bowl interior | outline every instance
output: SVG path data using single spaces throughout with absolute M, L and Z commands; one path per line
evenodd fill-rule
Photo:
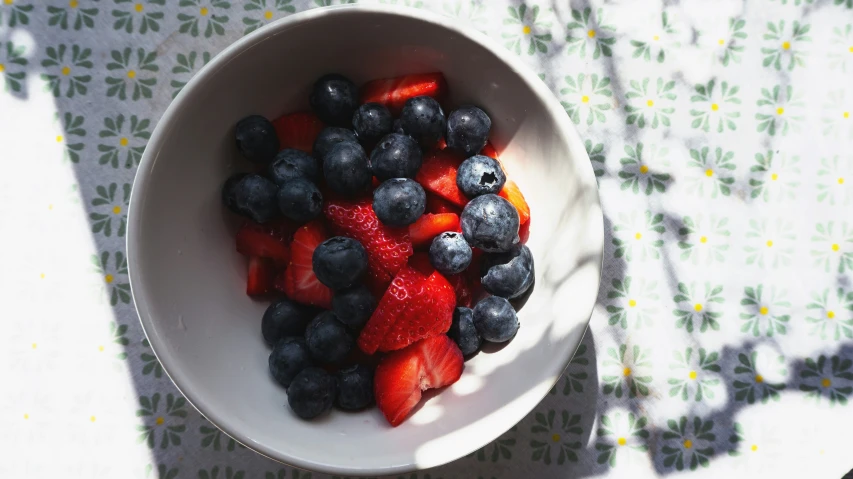
M 168 109 L 146 150 L 133 192 L 128 243 L 134 297 L 147 335 L 160 360 L 181 391 L 205 416 L 242 443 L 266 455 L 297 466 L 334 473 L 393 473 L 443 464 L 477 449 L 511 427 L 534 407 L 558 377 L 581 339 L 598 289 L 603 232 L 596 185 L 583 145 L 544 84 L 501 50 L 493 51 L 478 34 L 469 34 L 448 20 L 423 13 L 372 7 L 312 10 L 282 21 L 239 41 L 211 62 Z M 533 210 L 529 245 L 535 257 L 537 277 L 534 293 L 520 313 L 521 328 L 516 338 L 502 349 L 481 353 L 468 362 L 460 382 L 428 400 L 405 424 L 391 429 L 377 410 L 354 414 L 336 412 L 310 423 L 297 419 L 286 406 L 285 392 L 267 375 L 268 350 L 260 336 L 260 320 L 267 304 L 245 296 L 246 261 L 234 250 L 235 219 L 220 206 L 220 184 L 232 173 L 250 168 L 238 156 L 233 139 L 233 124 L 253 112 L 270 117 L 305 108 L 310 85 L 322 73 L 339 72 L 359 83 L 375 78 L 442 70 L 451 86 L 451 105 L 469 102 L 485 107 L 493 121 L 492 139 L 511 178 L 519 184 Z

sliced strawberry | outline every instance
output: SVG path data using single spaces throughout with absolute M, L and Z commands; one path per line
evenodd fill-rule
M 459 216 L 454 213 L 442 213 L 438 214 L 424 214 L 414 223 L 409 226 L 409 234 L 414 247 L 425 246 L 429 246 L 435 236 L 448 231 L 459 231 L 460 223 Z
M 252 296 L 259 296 L 267 294 L 273 290 L 273 284 L 275 273 L 275 268 L 271 259 L 259 257 L 250 257 L 248 264 L 247 282 L 246 291 L 247 295 Z
M 377 406 L 391 425 L 395 427 L 402 423 L 420 400 L 424 390 L 448 386 L 454 383 L 460 378 L 464 365 L 463 355 L 452 339 L 445 335 L 438 335 L 417 342 L 404 349 L 396 351 L 385 356 L 377 367 L 374 379 L 374 390 Z
M 375 353 L 383 339 L 393 326 L 398 317 L 406 311 L 408 301 L 415 298 L 422 291 L 421 287 L 428 276 L 413 268 L 404 267 L 396 276 L 382 297 L 376 309 L 360 333 L 358 340 L 359 348 L 367 354 Z
M 325 126 L 313 112 L 298 112 L 282 116 L 272 122 L 280 142 L 280 149 L 291 148 L 295 148 L 310 153 L 312 150 L 314 141 L 320 132 Z
M 494 146 L 488 141 L 485 146 L 481 149 L 480 154 L 486 156 L 496 159 L 500 159 L 498 153 Z
M 456 298 L 456 306 L 471 307 L 473 303 L 472 298 L 472 292 L 469 279 L 467 274 L 465 272 L 458 274 L 445 277 L 454 289 Z
M 426 213 L 436 214 L 447 213 L 461 214 L 461 210 L 458 206 L 450 202 L 435 194 L 427 193 Z
M 398 116 L 407 100 L 417 96 L 429 96 L 437 99 L 446 94 L 447 84 L 441 72 L 428 73 L 402 76 L 394 78 L 379 79 L 368 82 L 361 87 L 361 103 L 377 102 L 387 106 L 394 116 Z
M 465 206 L 468 200 L 457 187 L 456 180 L 458 167 L 464 158 L 448 150 L 435 151 L 426 158 L 416 178 L 426 191 L 437 195 L 461 207 Z
M 425 338 L 446 333 L 451 325 L 453 312 L 456 304 L 456 297 L 454 289 L 440 273 L 433 271 L 417 290 L 417 296 L 409 296 L 405 311 L 398 316 L 378 347 L 379 351 L 386 352 L 403 348 L 415 341 Z
M 528 222 L 530 218 L 530 209 L 523 195 L 515 182 L 511 180 L 507 180 L 502 190 L 498 195 L 506 199 L 515 206 L 519 214 L 520 220 L 520 224 L 524 224 Z
M 314 273 L 312 261 L 314 249 L 329 237 L 326 232 L 321 220 L 315 220 L 299 229 L 295 234 L 291 246 L 291 262 L 284 277 L 284 283 L 283 288 L 288 297 L 293 300 L 301 303 L 318 306 L 327 309 L 331 308 L 332 291 L 318 280 Z
M 530 226 L 531 222 L 528 217 L 528 221 L 522 224 L 519 229 L 519 236 L 521 244 L 526 244 L 529 238 L 530 232 Z
M 274 235 L 271 230 L 251 222 L 247 222 L 241 227 L 236 236 L 236 250 L 243 255 L 250 257 L 261 257 L 275 260 L 277 263 L 286 265 L 290 260 L 290 251 L 286 243 L 281 237 Z

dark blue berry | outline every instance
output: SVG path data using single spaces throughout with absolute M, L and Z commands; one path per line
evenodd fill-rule
M 498 343 L 507 341 L 515 335 L 520 325 L 515 311 L 507 299 L 495 296 L 490 296 L 480 301 L 473 309 L 473 323 L 480 337 L 487 341 Z
M 306 222 L 320 215 L 323 205 L 323 196 L 315 184 L 305 178 L 295 178 L 283 184 L 280 188 L 278 194 L 278 199 L 279 207 L 284 216 L 296 222 Z
M 223 203 L 228 209 L 237 214 L 242 214 L 240 210 L 237 208 L 236 201 L 236 187 L 239 182 L 249 174 L 244 173 L 237 173 L 228 178 L 223 185 L 221 195 Z
M 258 223 L 264 223 L 280 216 L 278 201 L 278 186 L 273 182 L 259 175 L 246 175 L 231 185 L 226 203 L 233 211 Z
M 357 143 L 358 139 L 353 131 L 347 128 L 335 127 L 325 127 L 318 135 L 313 145 L 313 156 L 321 161 L 335 144 L 346 141 Z
M 279 141 L 274 127 L 270 121 L 264 117 L 259 115 L 251 115 L 237 122 L 235 133 L 237 147 L 241 154 L 247 159 L 255 163 L 266 164 L 272 161 L 279 150 Z
M 374 400 L 373 381 L 374 371 L 366 365 L 358 364 L 347 368 L 339 370 L 336 375 L 338 391 L 336 404 L 340 409 L 350 411 L 361 410 L 371 405 Z
M 303 370 L 294 378 L 287 392 L 288 404 L 295 414 L 303 419 L 313 419 L 330 410 L 335 400 L 337 384 L 333 376 L 321 368 L 311 367 Z
M 334 292 L 332 303 L 332 309 L 339 321 L 356 331 L 360 331 L 373 313 L 377 305 L 376 298 L 366 287 L 362 285 Z
M 344 359 L 351 349 L 354 341 L 347 331 L 345 326 L 329 311 L 325 311 L 316 316 L 306 327 L 305 338 L 309 350 L 313 359 L 321 363 L 333 363 Z
M 404 130 L 403 129 L 401 120 L 399 118 L 394 120 L 392 128 L 392 133 L 405 134 Z
M 350 79 L 338 74 L 327 74 L 318 79 L 315 83 L 309 98 L 310 105 L 321 121 L 332 126 L 346 127 L 350 126 L 355 111 L 359 103 L 357 87 Z
M 278 153 L 268 169 L 268 175 L 277 185 L 282 185 L 288 181 L 297 178 L 305 178 L 312 182 L 317 183 L 320 178 L 320 168 L 317 161 L 310 155 L 300 150 L 290 148 L 286 148 Z
M 424 212 L 426 204 L 426 194 L 420 184 L 410 178 L 395 178 L 384 181 L 373 193 L 373 208 L 379 220 L 383 223 L 390 226 L 406 226 L 415 222 Z
M 464 237 L 471 246 L 479 248 L 487 252 L 502 252 L 509 251 L 512 246 L 518 243 L 519 218 L 518 213 L 514 206 L 505 199 L 494 194 L 487 194 L 473 198 L 464 208 L 461 217 L 461 224 Z
M 363 246 L 357 241 L 349 237 L 338 236 L 326 240 L 314 250 L 312 260 L 313 270 L 319 281 L 333 290 L 338 290 L 347 288 L 359 282 L 364 276 L 367 271 L 368 265 L 367 253 Z
M 479 108 L 471 105 L 467 105 L 454 110 L 447 119 L 447 129 L 445 138 L 448 147 L 463 153 L 466 158 L 478 154 L 488 141 L 491 125 L 491 121 L 488 115 Z
M 533 257 L 528 247 L 524 245 L 516 245 L 509 251 L 505 253 L 487 253 L 484 257 L 481 267 L 481 279 L 484 289 L 491 294 L 510 299 L 520 296 L 528 289 L 533 282 L 535 277 Z
M 422 152 L 413 138 L 403 134 L 393 133 L 383 137 L 371 152 L 370 162 L 373 174 L 381 180 L 387 180 L 393 178 L 414 178 L 422 164 Z
M 430 148 L 443 136 L 447 125 L 445 115 L 440 105 L 434 98 L 427 96 L 418 96 L 407 100 L 402 110 L 400 119 L 404 131 L 418 142 L 422 149 Z
M 377 103 L 368 103 L 360 106 L 353 115 L 352 124 L 360 142 L 364 145 L 374 145 L 378 140 L 392 131 L 393 119 L 388 108 L 381 104 Z
M 497 194 L 503 187 L 506 181 L 506 177 L 499 162 L 492 158 L 481 155 L 475 155 L 462 162 L 459 167 L 457 173 L 457 186 L 463 193 L 470 198 L 490 193 Z
M 289 387 L 296 375 L 306 368 L 311 367 L 313 364 L 308 348 L 304 339 L 300 337 L 287 337 L 276 342 L 269 357 L 268 363 L 270 372 L 274 379 L 280 384 L 285 387 Z
M 450 338 L 455 342 L 464 356 L 469 356 L 478 350 L 482 342 L 482 338 L 479 335 L 473 323 L 473 310 L 466 307 L 457 307 L 454 311 L 450 328 L 447 333 Z
M 262 334 L 263 338 L 267 344 L 272 346 L 277 342 L 287 336 L 303 336 L 307 325 L 317 314 L 313 308 L 294 302 L 288 299 L 281 299 L 272 303 L 265 312 L 262 318 Z
M 429 257 L 432 264 L 438 271 L 446 275 L 450 275 L 459 273 L 465 270 L 471 262 L 473 253 L 471 248 L 461 233 L 453 232 L 445 232 L 435 237 L 433 240 L 429 250 Z
M 333 146 L 323 159 L 323 172 L 328 186 L 334 191 L 344 196 L 351 197 L 367 190 L 371 184 L 372 176 L 367 156 L 364 150 L 358 143 L 350 142 L 339 142 Z

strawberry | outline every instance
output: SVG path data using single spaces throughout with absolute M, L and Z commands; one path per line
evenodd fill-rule
M 286 265 L 290 260 L 290 251 L 284 239 L 274 234 L 270 229 L 252 222 L 245 222 L 236 235 L 236 250 L 243 255 L 250 257 L 259 257 L 272 259 L 281 264 Z
M 464 272 L 459 274 L 446 276 L 448 281 L 454 289 L 456 298 L 456 306 L 462 306 L 470 308 L 473 303 L 472 299 L 473 297 L 470 283 L 466 273 Z
M 498 195 L 506 199 L 515 206 L 519 214 L 520 224 L 524 224 L 528 222 L 530 218 L 530 209 L 523 195 L 515 182 L 508 179 Z
M 271 259 L 259 257 L 250 257 L 248 264 L 246 294 L 250 296 L 259 296 L 264 295 L 270 292 L 274 289 L 273 284 L 275 273 L 275 268 Z
M 409 235 L 414 247 L 425 246 L 428 248 L 434 237 L 444 232 L 451 231 L 459 231 L 460 223 L 459 216 L 454 213 L 441 213 L 439 214 L 424 214 L 414 223 L 409 226 Z
M 451 213 L 460 214 L 461 210 L 458 206 L 448 201 L 437 195 L 431 193 L 427 193 L 426 213 L 438 214 L 445 213 Z
M 463 355 L 456 344 L 447 335 L 438 335 L 417 342 L 403 349 L 390 353 L 382 359 L 376 370 L 374 378 L 374 390 L 377 406 L 391 425 L 395 427 L 402 423 L 420 400 L 424 390 L 443 387 L 453 384 L 460 378 L 464 365 Z
M 314 141 L 324 126 L 324 125 L 313 112 L 298 112 L 282 116 L 273 121 L 273 122 L 280 144 L 280 149 L 291 148 L 299 149 L 306 152 L 311 153 Z
M 406 263 L 413 250 L 407 228 L 395 228 L 384 225 L 378 219 L 372 207 L 372 201 L 368 198 L 354 201 L 335 199 L 327 200 L 324 210 L 325 215 L 336 233 L 355 239 L 363 245 L 368 255 L 369 274 L 366 281 L 373 291 L 383 290 Z
M 520 226 L 519 231 L 520 244 L 526 244 L 529 238 L 530 232 L 530 224 L 531 222 L 528 217 L 528 221 Z
M 332 291 L 320 282 L 314 274 L 312 261 L 314 249 L 329 237 L 326 233 L 321 220 L 315 220 L 299 229 L 295 234 L 291 246 L 291 262 L 283 278 L 283 288 L 288 297 L 293 300 L 301 303 L 318 306 L 327 309 L 331 308 Z
M 361 87 L 361 103 L 377 102 L 386 106 L 395 117 L 399 116 L 406 101 L 411 98 L 418 96 L 428 96 L 439 99 L 447 92 L 447 84 L 441 72 L 428 73 L 402 76 L 394 78 L 379 79 L 368 82 Z
M 433 193 L 461 207 L 465 206 L 468 200 L 457 187 L 456 179 L 458 166 L 464 159 L 450 150 L 434 151 L 425 159 L 416 179 L 428 193 Z
M 487 142 L 485 146 L 481 149 L 480 154 L 486 156 L 496 159 L 500 159 L 497 151 L 491 143 Z

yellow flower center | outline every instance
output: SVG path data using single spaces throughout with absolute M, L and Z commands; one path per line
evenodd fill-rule
M 29 419 L 29 415 L 25 413 L 23 416 L 24 419 L 27 420 Z
M 61 135 L 57 135 L 55 139 L 57 143 L 61 143 L 63 140 L 63 136 Z
M 712 103 L 711 106 L 711 110 L 714 111 L 718 111 L 719 107 L 720 106 L 716 103 Z
M 773 245 L 773 241 L 771 240 L 767 240 L 766 245 L 768 247 L 772 247 Z
M 840 248 L 840 245 L 836 243 L 833 243 L 831 247 L 833 251 L 838 252 Z
M 706 236 L 702 236 L 701 238 L 700 236 L 700 243 L 707 243 L 707 238 Z
M 5 65 L 1 63 L 0 64 L 0 73 L 4 72 L 5 70 Z
M 853 53 L 853 46 L 850 46 L 848 49 L 849 52 L 852 53 Z
M 77 8 L 78 6 L 78 1 L 76 0 L 70 0 L 69 4 L 70 8 Z
M 751 447 L 751 450 L 754 452 L 758 450 L 758 446 L 755 444 L 754 443 Z
M 64 76 L 68 76 L 70 74 L 71 70 L 68 66 L 64 66 L 61 70 L 61 74 Z
M 688 375 L 691 380 L 696 380 L 697 376 L 697 372 L 695 370 L 691 370 Z
M 835 312 L 831 310 L 829 311 L 827 311 L 827 318 L 832 319 L 835 317 Z
M 112 208 L 112 212 L 115 214 L 120 214 L 121 212 L 121 207 L 117 205 Z
M 273 16 L 273 12 L 268 10 L 264 13 L 264 17 L 266 20 L 270 20 Z
M 99 352 L 103 352 L 105 348 L 103 347 L 105 346 L 101 345 L 98 348 Z
M 822 387 L 827 388 L 829 388 L 830 387 L 832 383 L 830 379 L 828 378 L 823 378 L 821 382 Z
M 848 111 L 844 111 L 846 112 L 843 112 L 843 116 L 846 120 L 847 119 L 850 117 L 850 113 Z
M 129 70 L 127 73 L 127 77 L 131 79 L 133 79 L 136 77 L 136 73 L 135 70 Z
M 839 177 L 837 181 L 839 185 L 844 184 L 844 179 L 843 177 Z
M 581 98 L 581 102 L 584 103 L 588 103 L 589 101 L 589 96 L 585 95 L 584 94 Z
M 37 343 L 32 343 L 31 348 L 33 349 L 37 349 Z
M 40 276 L 41 279 L 44 279 L 45 278 L 45 274 L 43 273 L 41 273 Z M 51 206 L 52 208 L 52 205 Z
M 7 5 L 11 5 L 13 4 L 13 0 L 4 0 L 4 4 Z
M 164 418 L 161 416 L 156 418 L 155 423 L 158 425 L 162 425 L 164 422 Z
M 552 435 L 552 441 L 555 442 L 559 442 L 561 438 L 562 437 L 558 434 L 556 433 Z
M 708 177 L 712 177 L 713 175 L 713 170 L 709 168 L 705 171 L 705 175 Z
M 699 303 L 696 303 L 694 306 L 694 311 L 697 312 L 701 312 L 703 309 L 703 305 Z
M 636 307 L 637 303 L 636 300 L 632 299 L 630 299 L 628 303 L 629 305 L 629 307 Z
M 776 110 L 777 115 L 783 115 L 784 113 L 784 108 L 782 107 L 778 107 Z
M 764 380 L 762 375 L 758 374 L 755 377 L 755 382 L 761 384 L 759 383 L 763 383 Z
M 126 137 L 122 137 L 119 142 L 122 147 L 127 146 L 129 142 L 127 138 Z
M 646 101 L 646 103 L 648 107 L 653 107 L 654 105 L 654 101 L 650 99 Z
M 530 34 L 532 30 L 530 26 L 525 25 L 523 28 L 523 32 L 525 35 L 529 35 Z
M 775 181 L 778 180 L 778 174 L 776 173 L 772 173 L 771 176 L 771 180 Z
M 96 417 L 94 415 L 89 417 L 91 423 L 92 422 L 94 423 L 96 421 Z
M 142 3 L 137 3 L 134 7 L 135 11 L 138 12 L 142 12 L 144 9 L 144 7 Z
M 589 30 L 588 30 L 587 34 L 589 38 L 593 38 L 597 35 L 596 34 L 595 30 L 591 29 Z M 852 46 L 851 48 L 853 48 Z
M 638 240 L 640 240 L 642 238 L 642 234 L 639 232 L 638 231 L 635 235 L 635 239 Z
M 683 443 L 684 448 L 688 449 L 692 448 L 692 441 L 688 439 L 685 439 Z
M 654 41 L 658 41 L 660 39 L 659 35 L 654 35 L 653 38 Z
M 207 16 L 209 12 L 208 8 L 204 7 L 203 6 L 200 10 L 200 15 L 203 16 Z
M 785 50 L 789 50 L 791 46 L 790 42 L 786 41 L 782 43 L 782 48 Z
M 765 306 L 761 306 L 759 310 L 760 314 L 763 315 L 767 315 L 769 311 L 769 308 Z
M 649 170 L 649 167 L 646 165 L 641 165 L 639 169 L 640 173 L 643 174 L 647 174 Z
M 629 367 L 625 367 L 623 371 L 623 375 L 627 377 L 628 376 L 630 376 L 632 371 L 631 370 Z
M 625 437 L 621 437 L 617 439 L 617 443 L 619 446 L 623 446 L 627 444 L 627 441 Z
M 106 283 L 111 284 L 114 280 L 114 276 L 110 274 L 106 274 L 104 278 Z
M 722 45 L 721 46 L 725 44 L 725 40 L 721 38 L 718 41 L 718 45 Z

